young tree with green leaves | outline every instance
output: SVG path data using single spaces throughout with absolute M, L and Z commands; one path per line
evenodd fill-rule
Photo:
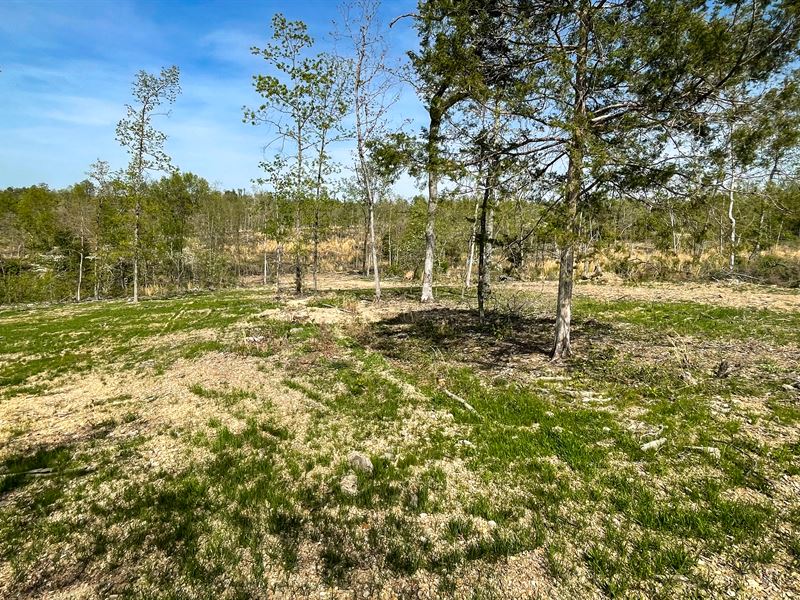
M 304 153 L 308 150 L 312 143 L 311 135 L 315 117 L 320 107 L 320 97 L 330 94 L 329 78 L 334 76 L 326 71 L 330 64 L 320 56 L 306 56 L 315 42 L 307 32 L 307 26 L 301 21 L 288 21 L 282 14 L 278 13 L 272 17 L 272 41 L 263 48 L 252 47 L 253 54 L 262 56 L 280 75 L 257 75 L 253 77 L 255 90 L 263 97 L 264 103 L 254 109 L 244 107 L 244 121 L 254 125 L 269 124 L 275 132 L 277 137 L 270 143 L 290 141 L 294 146 L 294 179 L 293 183 L 294 223 L 294 244 L 295 292 L 300 295 L 303 289 L 303 255 L 302 208 L 306 198 L 308 176 Z
M 87 254 L 88 244 L 90 238 L 96 237 L 96 233 L 93 231 L 97 217 L 96 213 L 97 209 L 93 195 L 92 184 L 89 180 L 76 184 L 67 190 L 59 207 L 59 221 L 77 241 L 77 246 L 73 249 L 78 255 L 78 263 L 76 277 L 76 285 L 75 302 L 81 302 L 84 276 L 84 265 Z
M 423 271 L 421 302 L 430 302 L 434 300 L 433 285 L 434 258 L 436 250 L 435 231 L 436 216 L 439 200 L 439 180 L 447 171 L 447 161 L 443 155 L 442 129 L 451 110 L 470 96 L 477 74 L 477 59 L 469 37 L 465 32 L 467 24 L 453 21 L 468 18 L 464 14 L 453 11 L 453 0 L 428 0 L 419 3 L 418 14 L 414 15 L 415 23 L 420 42 L 418 50 L 408 54 L 416 74 L 415 86 L 428 114 L 429 121 L 425 137 L 425 170 L 428 182 L 427 217 L 425 229 L 425 255 Z
M 180 72 L 177 65 L 162 69 L 158 76 L 142 70 L 136 74 L 132 90 L 135 103 L 126 105 L 126 116 L 119 121 L 116 130 L 116 138 L 127 151 L 131 158 L 126 174 L 129 196 L 132 196 L 134 209 L 133 262 L 133 302 L 139 302 L 139 272 L 142 206 L 142 201 L 147 171 L 168 171 L 172 169 L 171 162 L 164 149 L 167 135 L 152 126 L 153 117 L 159 115 L 156 111 L 161 105 L 174 103 L 180 93 Z
M 314 292 L 318 292 L 319 252 L 322 204 L 327 192 L 325 186 L 326 177 L 330 175 L 333 169 L 328 152 L 331 144 L 348 136 L 342 121 L 349 112 L 351 85 L 351 65 L 349 61 L 332 54 L 321 54 L 319 58 L 315 108 L 311 120 L 313 143 L 316 153 L 314 161 L 316 173 L 314 189 L 312 236 L 312 275 Z
M 94 211 L 95 221 L 93 229 L 93 258 L 94 299 L 99 300 L 102 288 L 102 277 L 106 264 L 106 250 L 103 245 L 105 239 L 108 204 L 113 192 L 111 169 L 107 161 L 99 159 L 90 165 L 88 174 L 89 180 L 93 185 Z

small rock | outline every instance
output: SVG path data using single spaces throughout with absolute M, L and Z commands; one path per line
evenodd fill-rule
M 643 451 L 656 450 L 662 446 L 666 443 L 666 438 L 662 438 L 664 437 L 646 443 L 641 446 L 641 450 Z
M 343 493 L 349 496 L 354 496 L 358 493 L 357 483 L 358 483 L 356 474 L 350 473 L 343 477 L 340 481 L 340 488 Z
M 290 328 L 289 333 L 290 335 L 294 335 L 303 332 L 303 328 L 300 327 Z
M 370 459 L 364 454 L 353 450 L 348 456 L 348 463 L 354 470 L 365 473 L 372 474 L 373 470 L 373 465 Z
M 463 439 L 458 442 L 458 446 L 462 446 L 470 448 L 475 448 L 475 444 L 468 440 L 464 439 Z
M 602 429 L 603 432 L 608 433 L 611 431 L 610 427 L 606 426 L 605 425 Z
M 698 384 L 698 380 L 688 371 L 684 371 L 680 376 L 687 385 L 694 386 Z
M 493 520 L 489 520 L 488 522 L 487 520 L 487 526 L 491 531 L 491 529 L 495 529 L 497 527 L 497 523 Z
M 716 460 L 720 460 L 721 456 L 720 448 L 713 447 L 695 446 L 691 446 L 687 448 L 698 451 L 703 452 L 711 456 Z

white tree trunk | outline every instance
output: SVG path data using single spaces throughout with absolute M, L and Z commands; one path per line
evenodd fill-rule
M 469 243 L 468 259 L 467 259 L 465 279 L 465 288 L 468 289 L 471 287 L 471 280 L 474 261 L 476 234 L 479 208 L 480 202 L 476 201 L 474 213 L 474 219 L 472 225 Z
M 81 292 L 83 276 L 84 261 L 83 238 L 81 244 L 81 249 L 79 262 L 79 266 L 77 286 L 76 301 L 81 303 Z
M 370 235 L 371 257 L 373 265 L 373 269 L 375 290 L 375 301 L 381 301 L 381 286 L 378 263 L 376 246 L 374 222 L 374 210 L 372 205 L 370 202 L 369 211 L 369 225 Z
M 728 151 L 731 172 L 730 173 L 729 201 L 728 208 L 728 217 L 730 225 L 730 245 L 729 270 L 734 272 L 735 264 L 736 240 L 736 220 L 734 214 L 734 205 L 736 181 L 736 175 L 733 157 L 732 144 L 733 129 L 731 128 Z
M 133 302 L 136 303 L 139 301 L 139 289 L 138 285 L 139 273 L 140 236 L 140 219 L 141 205 L 137 194 L 135 213 L 134 240 L 133 280 Z

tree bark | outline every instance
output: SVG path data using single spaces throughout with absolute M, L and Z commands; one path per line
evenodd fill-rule
M 300 217 L 299 206 L 295 215 L 295 242 L 294 261 L 295 283 L 295 294 L 301 295 L 303 290 L 303 277 L 301 256 L 300 241 L 301 230 L 300 223 Z
M 313 248 L 312 265 L 313 289 L 316 294 L 318 290 L 319 252 L 318 250 L 319 240 L 320 218 L 320 204 L 322 192 L 323 168 L 323 160 L 325 156 L 326 138 L 326 134 L 323 130 L 321 137 L 318 158 L 318 165 L 316 182 L 314 212 L 313 233 Z
M 427 215 L 425 234 L 425 254 L 422 283 L 421 302 L 432 302 L 434 298 L 432 286 L 435 251 L 435 221 L 438 204 L 438 160 L 437 156 L 438 140 L 441 123 L 441 115 L 432 107 L 429 111 L 430 122 L 427 146 L 427 158 L 428 192 Z
M 760 206 L 760 210 L 759 223 L 753 256 L 757 256 L 761 252 L 763 245 L 764 235 L 763 231 L 764 227 L 766 208 L 766 201 L 762 195 Z M 772 168 L 769 175 L 766 187 L 768 191 L 771 189 L 772 183 L 778 171 L 780 157 L 779 155 L 775 155 Z
M 492 252 L 493 223 L 494 195 L 494 164 L 487 169 L 486 183 L 481 204 L 480 217 L 480 232 L 478 238 L 479 264 L 478 273 L 478 307 L 479 317 L 481 321 L 485 318 L 485 309 L 486 301 L 490 295 L 491 291 L 490 272 Z
M 551 356 L 555 361 L 571 356 L 571 307 L 574 279 L 574 249 L 576 234 L 578 205 L 582 186 L 584 147 L 587 123 L 586 112 L 588 35 L 589 37 L 588 9 L 586 2 L 582 2 L 579 17 L 580 22 L 578 47 L 576 55 L 574 88 L 575 92 L 574 109 L 574 127 L 569 150 L 569 159 L 566 177 L 566 191 L 565 195 L 566 213 L 566 235 L 561 250 L 559 268 L 559 279 L 554 342 Z
M 479 209 L 481 204 L 480 201 L 476 201 L 475 206 L 474 215 L 469 243 L 468 257 L 466 266 L 465 283 L 465 288 L 468 289 L 471 287 L 471 279 L 474 261 L 475 248 Z
M 140 221 L 141 205 L 138 193 L 137 194 L 135 208 L 134 242 L 133 275 L 133 302 L 136 303 L 139 301 L 139 290 L 138 286 L 140 243 Z
M 264 246 L 264 287 L 267 287 L 267 209 L 266 204 L 263 205 L 264 213 L 264 240 L 263 238 Z
M 81 235 L 81 248 L 80 252 L 79 265 L 77 285 L 76 302 L 81 302 L 81 292 L 83 276 L 84 256 L 84 239 Z
M 732 142 L 732 138 L 733 132 L 731 127 L 731 138 L 729 141 L 729 159 L 731 172 L 730 173 L 729 201 L 728 206 L 728 218 L 730 225 L 730 244 L 729 269 L 732 273 L 735 268 L 736 236 L 736 220 L 734 214 L 734 206 L 736 178 L 735 167 L 733 159 Z
M 282 260 L 283 248 L 282 244 L 278 244 L 276 251 L 276 272 L 275 279 L 276 293 L 279 294 L 280 292 L 280 277 L 282 266 Z
M 302 127 L 298 124 L 297 131 L 297 191 L 295 200 L 296 204 L 295 209 L 295 234 L 294 257 L 295 283 L 295 293 L 301 296 L 303 289 L 303 274 L 301 253 L 302 249 L 301 238 L 302 233 L 301 226 L 301 204 L 303 181 L 303 155 L 302 138 L 303 134 Z
M 374 208 L 371 202 L 369 208 L 369 229 L 370 235 L 371 257 L 373 265 L 373 270 L 375 290 L 375 301 L 381 301 L 381 285 L 379 273 L 375 236 L 374 219 Z

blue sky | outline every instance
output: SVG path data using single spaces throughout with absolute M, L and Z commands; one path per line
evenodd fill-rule
M 249 54 L 250 46 L 264 46 L 270 34 L 270 18 L 275 11 L 306 22 L 320 50 L 329 49 L 328 35 L 339 16 L 336 0 L 191 2 L 172 0 L 157 2 L 109 1 L 61 1 L 1 0 L 0 11 L 0 188 L 45 183 L 56 189 L 80 181 L 96 158 L 108 160 L 114 169 L 124 167 L 128 157 L 115 139 L 115 124 L 124 114 L 135 72 L 141 69 L 155 72 L 174 63 L 181 68 L 182 93 L 168 118 L 159 117 L 155 125 L 168 135 L 167 150 L 180 170 L 193 172 L 222 188 L 251 188 L 270 133 L 265 127 L 242 124 L 242 105 L 257 105 L 258 97 L 252 89 L 251 75 L 265 71 L 264 60 Z M 386 31 L 390 49 L 399 58 L 416 43 L 408 18 Z M 412 91 L 405 88 L 392 114 L 415 120 L 412 130 L 424 123 L 424 114 Z M 381 9 L 384 23 L 413 9 L 416 0 L 385 0 Z M 333 156 L 342 163 L 350 163 L 349 146 L 338 147 Z M 414 182 L 404 179 L 396 189 L 403 194 L 414 193 Z

